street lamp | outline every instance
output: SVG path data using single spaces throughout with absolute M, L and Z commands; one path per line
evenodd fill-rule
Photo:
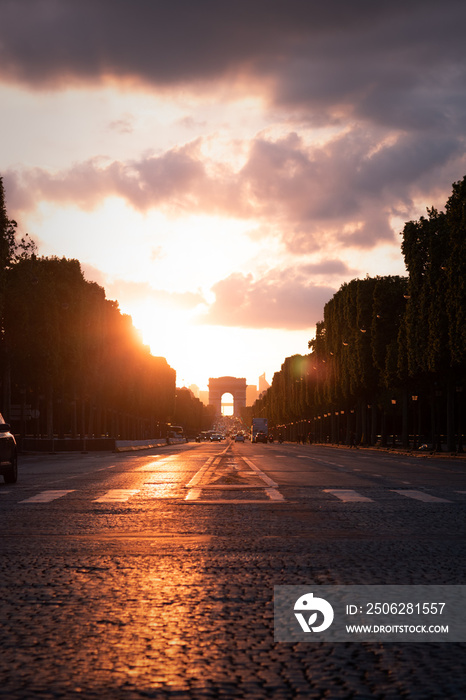
M 417 449 L 417 444 L 416 425 L 416 409 L 418 397 L 417 395 L 412 395 L 413 407 L 413 450 Z
M 463 444 L 462 421 L 462 398 L 463 386 L 457 386 L 456 391 L 458 399 L 458 446 L 457 453 L 464 453 Z
M 392 439 L 393 447 L 394 449 L 396 445 L 395 428 L 395 412 L 397 403 L 397 399 L 391 399 L 391 403 L 394 409 L 392 419 Z

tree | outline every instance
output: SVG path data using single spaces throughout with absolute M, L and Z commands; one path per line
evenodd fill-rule
M 449 235 L 448 248 L 443 258 L 447 282 L 446 287 L 446 306 L 449 325 L 449 343 L 452 366 L 462 367 L 463 373 L 466 360 L 466 177 L 461 181 L 454 183 L 453 192 L 446 204 L 446 217 Z
M 454 432 L 455 390 L 462 391 L 465 378 L 466 350 L 466 282 L 466 177 L 461 181 L 453 184 L 453 192 L 446 205 L 446 214 L 433 209 L 428 210 L 428 218 L 421 217 L 419 221 L 409 222 L 404 226 L 402 249 L 409 274 L 408 299 L 405 321 L 406 339 L 400 338 L 400 345 L 405 344 L 408 374 L 412 381 L 430 397 L 433 431 L 440 435 L 440 419 L 446 413 L 447 449 L 455 450 Z M 442 411 L 438 404 L 441 397 L 447 402 Z M 460 445 L 462 427 L 458 425 L 458 433 Z
M 165 423 L 174 410 L 176 373 L 163 358 L 152 357 L 148 347 L 143 344 L 129 316 L 121 313 L 116 302 L 106 299 L 104 288 L 85 280 L 78 260 L 38 257 L 18 259 L 7 272 L 4 344 L 11 359 L 12 392 L 16 404 L 26 395 L 34 408 L 47 416 L 47 425 L 43 423 L 40 432 L 48 434 L 98 435 L 111 433 L 115 436 L 139 438 L 156 429 L 157 423 Z
M 36 248 L 34 243 L 27 234 L 19 242 L 16 237 L 17 222 L 7 217 L 3 180 L 0 176 L 0 367 L 2 371 L 0 375 L 0 382 L 2 386 L 2 391 L 0 398 L 8 418 L 10 411 L 10 362 L 5 335 L 5 298 L 8 272 L 13 264 L 19 260 L 34 257 Z

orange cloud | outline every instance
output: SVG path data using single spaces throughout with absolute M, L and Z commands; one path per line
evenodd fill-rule
M 272 271 L 260 279 L 256 279 L 250 274 L 235 273 L 215 284 L 212 288 L 216 298 L 214 303 L 210 306 L 207 312 L 198 317 L 198 323 L 249 328 L 281 328 L 289 330 L 305 329 L 312 327 L 321 319 L 324 306 L 337 289 L 325 285 L 321 286 L 314 284 L 307 269 L 303 268 Z M 318 267 L 312 266 L 314 270 Z
M 158 155 L 150 155 L 134 160 L 109 162 L 101 158 L 93 158 L 56 173 L 40 168 L 7 171 L 4 175 L 9 205 L 15 212 L 34 208 L 41 200 L 92 210 L 108 196 L 119 196 L 138 211 L 158 209 L 179 216 L 189 213 L 219 214 L 269 224 L 292 253 L 314 253 L 327 244 L 369 249 L 381 242 L 395 242 L 395 235 L 390 225 L 391 216 L 410 218 L 413 202 L 420 192 L 441 186 L 443 178 L 446 191 L 457 173 L 466 167 L 466 156 L 460 139 L 451 134 L 444 134 L 431 143 L 418 134 L 400 134 L 386 142 L 379 131 L 360 127 L 336 136 L 323 145 L 309 147 L 295 132 L 276 140 L 259 136 L 250 142 L 247 163 L 237 172 L 226 163 L 216 162 L 203 156 L 201 138 Z

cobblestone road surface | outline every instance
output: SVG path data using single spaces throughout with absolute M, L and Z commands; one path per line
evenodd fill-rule
M 206 489 L 192 501 L 186 499 L 190 480 L 224 447 L 195 445 L 130 456 L 98 455 L 25 457 L 17 486 L 0 485 L 0 623 L 0 697 L 9 700 L 67 698 L 105 699 L 178 698 L 417 698 L 466 698 L 465 644 L 274 643 L 273 634 L 273 586 L 281 584 L 465 584 L 465 469 L 456 463 L 434 478 L 425 467 L 429 493 L 444 497 L 444 502 L 426 503 L 406 498 L 387 487 L 400 487 L 400 478 L 384 480 L 388 465 L 370 462 L 381 478 L 334 476 L 345 462 L 333 451 L 320 449 L 317 462 L 297 462 L 304 452 L 284 454 L 284 462 L 293 472 L 276 485 L 285 500 L 277 501 L 257 490 L 259 474 L 230 456 L 217 462 L 219 486 L 250 486 L 243 489 Z M 278 481 L 278 447 L 244 445 L 234 449 L 260 466 L 261 472 Z M 368 502 L 342 502 L 324 489 L 349 485 L 372 497 Z M 65 491 L 64 495 L 45 502 L 27 500 L 47 491 Z M 402 467 L 408 482 L 423 473 L 420 465 Z M 120 500 L 106 500 L 119 489 Z

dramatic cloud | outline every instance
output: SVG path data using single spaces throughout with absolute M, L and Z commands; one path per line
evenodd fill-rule
M 36 88 L 101 83 L 105 81 L 133 82 L 155 87 L 190 86 L 197 91 L 201 85 L 228 81 L 232 89 L 246 90 L 251 83 L 277 104 L 304 110 L 314 123 L 350 116 L 394 128 L 447 128 L 465 113 L 464 78 L 464 30 L 466 7 L 457 0 L 394 0 L 388 4 L 369 0 L 335 0 L 324 3 L 308 0 L 237 0 L 233 3 L 220 3 L 216 0 L 174 0 L 168 3 L 140 0 L 132 6 L 125 0 L 60 0 L 29 0 L 26 13 L 18 0 L 3 0 L 1 5 L 0 44 L 0 74 L 4 80 L 19 82 Z
M 251 274 L 247 275 L 236 273 L 214 285 L 212 290 L 215 294 L 215 301 L 209 308 L 207 312 L 198 318 L 199 323 L 204 323 L 249 328 L 281 328 L 292 330 L 312 328 L 322 317 L 324 305 L 337 290 L 329 286 L 314 284 L 309 273 L 312 269 L 317 275 L 326 269 L 325 262 L 321 267 L 317 265 L 305 266 L 301 268 L 272 271 L 260 279 L 255 279 Z M 331 260 L 332 269 L 344 268 L 343 264 Z
M 120 196 L 136 209 L 145 211 L 151 208 L 166 207 L 183 211 L 187 209 L 198 210 L 213 210 L 220 208 L 227 209 L 227 203 L 221 201 L 227 197 L 228 182 L 221 176 L 217 178 L 208 175 L 199 152 L 198 143 L 194 143 L 172 149 L 160 156 L 149 156 L 137 161 L 124 162 L 114 161 L 109 163 L 100 156 L 75 165 L 63 172 L 52 173 L 38 167 L 20 172 L 10 171 L 5 173 L 5 181 L 8 185 L 8 202 L 14 209 L 33 209 L 39 201 L 43 200 L 66 205 L 74 205 L 87 209 L 94 209 L 108 196 Z M 206 202 L 206 191 L 209 191 L 209 203 Z
M 44 200 L 61 205 L 73 205 L 89 210 L 99 206 L 106 197 L 119 196 L 140 212 L 158 208 L 179 215 L 189 212 L 211 214 L 262 221 L 271 221 L 290 250 L 297 253 L 314 252 L 324 245 L 335 244 L 369 249 L 384 241 L 392 242 L 396 239 L 389 220 L 395 215 L 410 216 L 414 201 L 421 190 L 428 191 L 432 182 L 450 187 L 452 170 L 466 168 L 463 138 L 440 134 L 432 143 L 418 134 L 396 134 L 385 140 L 383 133 L 356 127 L 349 132 L 337 135 L 322 145 L 308 145 L 294 132 L 275 141 L 260 135 L 248 144 L 249 155 L 243 167 L 237 172 L 227 164 L 207 158 L 202 152 L 202 139 L 169 150 L 162 154 L 145 156 L 138 160 L 109 162 L 99 157 L 71 166 L 68 170 L 55 173 L 39 168 L 6 171 L 5 176 L 9 205 L 14 211 L 31 209 Z
M 4 179 L 8 211 L 35 236 L 36 225 L 42 250 L 85 255 L 103 279 L 125 278 L 106 286 L 111 296 L 124 300 L 152 323 L 154 309 L 164 307 L 178 329 L 197 311 L 198 332 L 204 323 L 247 329 L 291 329 L 290 338 L 313 326 L 321 317 L 324 305 L 344 280 L 363 274 L 397 274 L 402 264 L 398 234 L 405 221 L 424 215 L 426 206 L 443 207 L 454 183 L 466 174 L 466 53 L 464 49 L 465 3 L 460 0 L 327 0 L 237 0 L 229 4 L 211 0 L 136 1 L 120 0 L 0 0 L 0 88 L 5 104 L 0 117 L 4 148 L 0 171 Z
M 176 0 L 167 4 L 143 0 L 132 6 L 125 0 L 76 1 L 30 0 L 27 14 L 16 0 L 2 0 L 0 20 L 0 79 L 39 90 L 59 89 L 76 85 L 138 85 L 148 91 L 184 89 L 193 95 L 233 99 L 235 95 L 259 95 L 272 107 L 281 135 L 260 134 L 241 145 L 249 155 L 241 170 L 205 155 L 202 138 L 129 161 L 96 156 L 56 173 L 42 167 L 5 172 L 10 207 L 28 210 L 41 200 L 93 209 L 107 196 L 120 196 L 141 212 L 155 207 L 177 213 L 198 212 L 253 219 L 257 224 L 271 220 L 291 251 L 310 253 L 325 244 L 370 248 L 381 242 L 396 241 L 390 222 L 394 216 L 409 218 L 420 195 L 432 204 L 430 192 L 445 190 L 466 171 L 465 121 L 466 117 L 466 54 L 464 50 L 465 4 L 454 0 L 395 0 L 389 4 L 363 0 L 318 3 L 307 0 L 240 0 L 231 4 L 208 0 Z M 311 127 L 335 127 L 336 133 L 320 142 L 307 142 L 302 134 Z M 128 112 L 108 125 L 119 134 L 130 134 L 135 127 L 134 117 Z M 195 131 L 201 122 L 190 114 L 176 120 Z

